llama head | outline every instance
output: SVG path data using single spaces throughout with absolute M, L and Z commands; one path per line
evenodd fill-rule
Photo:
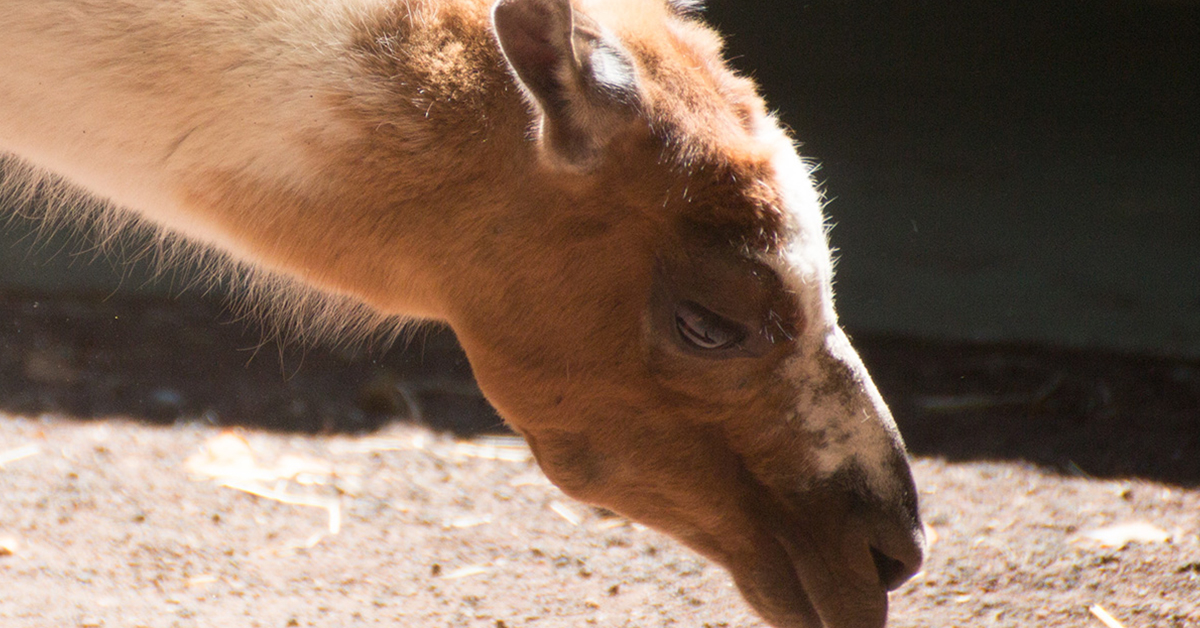
M 717 37 L 672 4 L 649 1 L 500 0 L 492 12 L 495 36 L 530 112 L 532 171 L 509 182 L 515 211 L 488 224 L 489 251 L 467 253 L 480 298 L 465 297 L 448 317 L 470 355 L 480 384 L 499 410 L 527 439 L 546 474 L 567 493 L 664 530 L 728 568 L 747 599 L 769 621 L 780 627 L 879 626 L 885 622 L 888 593 L 920 568 L 924 549 L 916 495 L 902 441 L 886 406 L 837 323 L 832 296 L 832 267 L 818 195 L 791 141 L 765 109 L 752 84 L 724 67 Z

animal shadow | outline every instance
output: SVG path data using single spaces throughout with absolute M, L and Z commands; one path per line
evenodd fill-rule
M 236 319 L 217 299 L 193 297 L 170 299 L 134 297 L 86 298 L 9 293 L 0 296 L 0 411 L 18 415 L 61 414 L 82 419 L 121 417 L 156 424 L 193 421 L 222 426 L 238 426 L 305 433 L 353 433 L 374 431 L 392 421 L 416 422 L 461 436 L 508 431 L 476 386 L 466 359 L 450 331 L 432 325 L 420 327 L 388 346 L 305 346 L 297 340 L 274 340 L 255 323 Z
M 988 345 L 861 335 L 854 340 L 891 408 L 912 454 L 956 460 L 1022 460 L 1073 475 L 1104 478 L 1137 477 L 1188 486 L 1200 485 L 1200 361 L 1021 345 Z

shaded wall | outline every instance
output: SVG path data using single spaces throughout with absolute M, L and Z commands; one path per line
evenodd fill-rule
M 1200 355 L 1200 2 L 929 1 L 871 2 L 863 0 L 761 1 L 712 0 L 707 14 L 729 33 L 729 50 L 736 64 L 762 81 L 771 103 L 804 142 L 803 153 L 819 161 L 841 258 L 839 274 L 840 311 L 848 328 L 939 337 L 1035 342 Z

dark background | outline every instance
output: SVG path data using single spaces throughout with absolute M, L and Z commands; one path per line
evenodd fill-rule
M 840 250 L 840 310 L 847 328 L 945 338 L 1012 341 L 1200 356 L 1200 2 L 1110 1 L 762 1 L 712 0 L 706 15 L 728 33 L 728 50 L 736 65 L 761 81 L 771 103 L 803 143 L 802 153 L 816 160 L 834 223 L 833 242 Z
M 849 330 L 939 339 L 1014 342 L 1200 358 L 1200 3 L 1185 1 L 942 0 L 885 2 L 861 0 L 710 0 L 705 16 L 727 34 L 732 63 L 761 82 L 769 102 L 802 143 L 801 153 L 820 164 L 817 176 L 829 200 L 833 244 L 839 249 L 838 288 L 840 313 Z M 37 243 L 30 223 L 17 220 L 0 241 L 0 289 L 28 289 L 38 292 L 173 292 L 181 285 L 178 276 L 152 283 L 143 269 L 102 258 L 62 237 Z

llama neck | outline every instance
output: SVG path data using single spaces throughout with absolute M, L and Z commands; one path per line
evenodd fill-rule
M 479 182 L 492 155 L 520 153 L 526 113 L 490 40 L 486 2 L 351 0 L 312 3 L 277 0 L 208 0 L 198 3 L 167 3 L 151 0 L 81 3 L 64 0 L 20 0 L 8 3 L 0 37 L 0 151 L 13 153 L 163 227 L 334 292 L 352 294 L 382 309 L 436 317 L 438 305 L 422 284 L 438 229 L 447 230 L 447 218 L 478 203 L 450 198 L 433 208 L 430 198 L 459 180 Z

